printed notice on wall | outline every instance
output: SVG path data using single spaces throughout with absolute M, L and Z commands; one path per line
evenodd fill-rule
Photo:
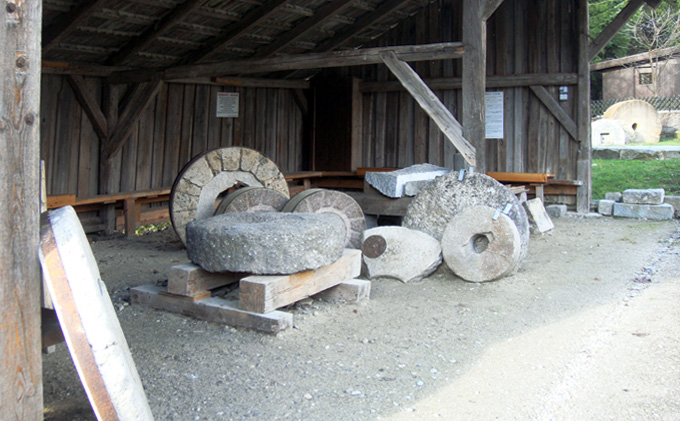
M 218 92 L 217 94 L 216 117 L 221 118 L 239 118 L 239 93 L 235 92 Z
M 485 100 L 486 104 L 486 133 L 485 137 L 488 139 L 500 139 L 504 138 L 504 100 L 502 91 L 494 91 L 492 92 L 486 92 Z

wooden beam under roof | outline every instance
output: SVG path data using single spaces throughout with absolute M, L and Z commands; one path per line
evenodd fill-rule
M 291 30 L 278 37 L 276 41 L 264 47 L 257 51 L 253 58 L 263 58 L 271 56 L 282 50 L 291 43 L 295 41 L 323 23 L 333 16 L 346 8 L 352 4 L 353 0 L 335 0 L 330 3 L 318 9 L 314 15 L 297 25 Z
M 116 65 L 121 64 L 134 55 L 143 49 L 156 39 L 164 34 L 182 20 L 188 15 L 199 7 L 205 0 L 187 0 L 162 17 L 159 22 L 149 27 L 141 34 L 127 43 L 107 61 L 111 64 Z
M 591 62 L 597 55 L 613 38 L 637 11 L 645 4 L 645 0 L 630 0 L 626 5 L 612 20 L 590 44 L 588 50 L 588 57 Z
M 500 5 L 502 4 L 504 0 L 486 0 L 484 7 L 484 9 L 482 12 L 482 17 L 484 21 L 488 20 L 493 14 Z
M 64 19 L 56 19 L 56 22 L 44 30 L 42 36 L 42 55 L 49 51 L 57 45 L 67 36 L 73 32 L 80 25 L 88 19 L 102 7 L 106 4 L 106 0 L 86 0 L 69 11 Z
M 205 46 L 200 49 L 195 51 L 185 58 L 182 62 L 189 64 L 201 62 L 208 58 L 221 48 L 243 35 L 267 18 L 275 11 L 279 8 L 289 3 L 292 0 L 269 0 L 260 6 L 255 8 L 250 12 L 245 14 L 239 22 L 232 25 L 224 32 L 210 40 Z
M 382 47 L 323 53 L 290 55 L 283 55 L 272 58 L 243 60 L 220 63 L 202 64 L 179 66 L 163 70 L 159 69 L 146 71 L 132 71 L 116 72 L 111 75 L 110 83 L 131 83 L 149 80 L 156 76 L 165 81 L 188 78 L 215 77 L 238 74 L 250 74 L 292 70 L 365 65 L 382 63 L 380 53 L 386 51 L 393 51 L 401 61 L 423 61 L 456 58 L 462 57 L 464 52 L 463 44 L 459 42 L 430 44 Z

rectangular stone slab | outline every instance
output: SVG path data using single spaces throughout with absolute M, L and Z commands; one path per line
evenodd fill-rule
M 548 231 L 554 228 L 554 224 L 552 222 L 543 205 L 543 202 L 538 198 L 537 198 L 526 201 L 524 204 L 526 208 L 530 215 L 531 220 L 536 224 L 537 230 L 541 233 Z
M 432 180 L 437 177 L 448 173 L 450 170 L 430 164 L 420 164 L 390 172 L 367 172 L 365 178 L 366 182 L 388 197 L 395 198 L 399 198 L 404 196 L 404 185 L 408 182 L 427 180 Z
M 620 203 L 615 203 L 614 208 L 613 215 L 618 217 L 639 218 L 643 218 L 655 220 L 665 220 L 672 219 L 674 211 L 673 206 L 669 204 L 652 205 Z
M 289 275 L 259 276 L 251 276 L 241 279 L 239 290 L 239 307 L 243 310 L 258 313 L 267 313 L 281 307 L 291 304 L 341 283 L 359 276 L 361 268 L 361 250 L 345 249 L 342 257 L 334 263 L 315 270 L 311 270 Z
M 315 297 L 324 300 L 341 300 L 347 302 L 358 302 L 365 299 L 370 299 L 371 281 L 359 279 L 352 279 L 339 284 L 315 295 Z
M 242 273 L 234 273 L 230 272 L 224 273 L 211 273 L 192 263 L 183 264 L 172 266 L 169 274 L 167 292 L 178 295 L 183 295 L 193 297 L 205 295 L 209 290 L 237 282 L 245 275 Z
M 279 311 L 275 311 L 265 314 L 258 314 L 242 310 L 226 300 L 211 297 L 198 301 L 189 300 L 181 296 L 173 297 L 169 294 L 163 294 L 164 288 L 153 285 L 146 285 L 129 289 L 132 303 L 155 309 L 181 314 L 202 320 L 225 324 L 235 327 L 247 328 L 267 333 L 273 334 L 293 326 L 293 318 L 291 314 Z

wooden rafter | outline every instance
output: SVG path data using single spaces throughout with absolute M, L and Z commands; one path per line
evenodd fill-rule
M 108 139 L 102 148 L 102 159 L 106 161 L 110 160 L 116 152 L 121 149 L 129 137 L 135 125 L 141 114 L 155 97 L 159 90 L 162 82 L 158 77 L 151 80 L 151 81 L 139 84 L 134 88 L 126 107 L 120 114 L 117 122 Z
M 578 77 L 576 73 L 554 73 L 550 74 L 521 74 L 497 76 L 486 76 L 486 88 L 500 88 L 519 87 L 535 85 L 563 86 L 576 85 L 578 81 Z M 359 88 L 361 92 L 392 92 L 405 90 L 399 81 L 380 81 L 378 82 L 361 82 Z M 434 90 L 461 89 L 463 84 L 461 77 L 442 77 L 438 78 L 429 78 L 424 80 L 429 87 Z
M 195 51 L 183 60 L 184 63 L 199 63 L 208 58 L 218 50 L 246 33 L 269 16 L 279 8 L 290 2 L 292 0 L 270 0 L 245 15 L 239 22 L 230 26 L 229 29 L 213 39 L 200 50 Z
M 463 56 L 464 50 L 463 44 L 459 42 L 430 44 L 382 47 L 313 54 L 286 55 L 256 60 L 252 59 L 219 63 L 179 66 L 164 70 L 134 71 L 118 72 L 111 75 L 110 83 L 128 83 L 149 80 L 153 77 L 159 77 L 163 80 L 173 80 L 186 78 L 213 77 L 238 74 L 261 73 L 280 71 L 363 65 L 382 63 L 379 53 L 389 50 L 394 52 L 401 61 L 421 61 L 459 58 Z
M 591 62 L 597 55 L 613 38 L 637 11 L 645 4 L 645 0 L 630 0 L 626 5 L 602 31 L 590 44 L 588 50 L 588 57 Z
M 160 36 L 161 36 L 181 21 L 188 15 L 199 7 L 205 0 L 188 0 L 175 8 L 160 19 L 160 21 L 147 29 L 141 34 L 127 43 L 107 61 L 111 64 L 116 65 L 123 63 L 128 59 L 143 49 Z
M 533 85 L 529 87 L 537 97 L 560 123 L 575 141 L 578 139 L 578 127 L 572 118 L 552 96 L 545 87 L 537 85 Z
M 382 60 L 428 115 L 432 118 L 440 129 L 454 146 L 463 156 L 468 164 L 474 168 L 476 165 L 476 154 L 475 147 L 470 144 L 463 136 L 463 130 L 460 124 L 441 101 L 427 86 L 416 72 L 408 65 L 399 59 L 393 51 L 385 51 L 379 55 Z
M 488 20 L 493 14 L 500 5 L 502 4 L 504 0 L 486 0 L 485 3 L 484 9 L 482 12 L 482 17 L 484 21 Z
M 264 58 L 275 54 L 283 49 L 290 44 L 325 22 L 334 15 L 351 5 L 354 0 L 334 0 L 334 1 L 322 7 L 314 13 L 315 14 L 297 25 L 291 30 L 278 37 L 276 41 L 264 47 L 257 51 L 253 58 Z
M 99 105 L 91 91 L 85 86 L 84 77 L 77 75 L 67 75 L 67 79 L 73 90 L 81 106 L 87 115 L 95 131 L 100 138 L 101 139 L 106 139 L 107 135 L 107 120 Z
M 77 6 L 72 10 L 68 12 L 68 17 L 59 20 L 55 23 L 44 30 L 42 36 L 42 54 L 46 53 L 57 45 L 67 36 L 73 32 L 80 25 L 88 19 L 99 9 L 106 4 L 106 0 L 87 0 Z

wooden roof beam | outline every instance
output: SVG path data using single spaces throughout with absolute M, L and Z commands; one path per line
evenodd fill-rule
M 70 10 L 64 19 L 57 19 L 57 22 L 45 29 L 42 36 L 42 54 L 46 53 L 57 45 L 66 37 L 75 30 L 101 8 L 106 2 L 106 0 L 87 0 Z
M 121 64 L 134 55 L 143 49 L 156 39 L 164 34 L 181 21 L 188 15 L 199 7 L 205 0 L 187 0 L 162 17 L 158 23 L 148 28 L 141 34 L 127 43 L 107 61 L 111 64 L 116 65 Z
M 613 38 L 630 19 L 646 2 L 645 0 L 630 0 L 626 5 L 590 44 L 588 50 L 588 57 L 591 62 Z
M 253 58 L 263 58 L 271 56 L 282 50 L 290 44 L 306 34 L 349 6 L 350 6 L 353 0 L 334 0 L 334 1 L 318 9 L 313 16 L 305 20 L 291 30 L 278 37 L 276 41 L 264 47 L 257 51 Z
M 160 69 L 144 71 L 137 70 L 133 71 L 114 72 L 111 76 L 110 83 L 131 83 L 149 80 L 156 75 L 165 81 L 188 78 L 215 77 L 239 74 L 251 74 L 293 70 L 365 65 L 382 63 L 379 53 L 386 51 L 393 51 L 401 61 L 422 61 L 459 58 L 463 56 L 464 50 L 463 44 L 459 42 L 382 47 L 310 54 L 284 55 L 271 58 L 241 60 L 218 63 L 201 64 L 178 66 L 164 70 Z
M 73 90 L 81 106 L 87 115 L 95 131 L 100 138 L 101 139 L 106 139 L 108 130 L 107 125 L 107 120 L 91 90 L 88 90 L 85 85 L 84 78 L 79 75 L 67 75 L 67 79 Z
M 482 17 L 485 22 L 487 20 L 491 17 L 498 7 L 502 4 L 504 0 L 486 0 L 486 3 L 482 12 Z
M 239 22 L 234 24 L 226 31 L 209 41 L 203 48 L 195 51 L 181 61 L 188 64 L 203 62 L 221 48 L 238 38 L 242 36 L 271 15 L 275 11 L 279 8 L 289 3 L 292 0 L 269 0 L 261 6 L 255 8 L 244 16 Z

